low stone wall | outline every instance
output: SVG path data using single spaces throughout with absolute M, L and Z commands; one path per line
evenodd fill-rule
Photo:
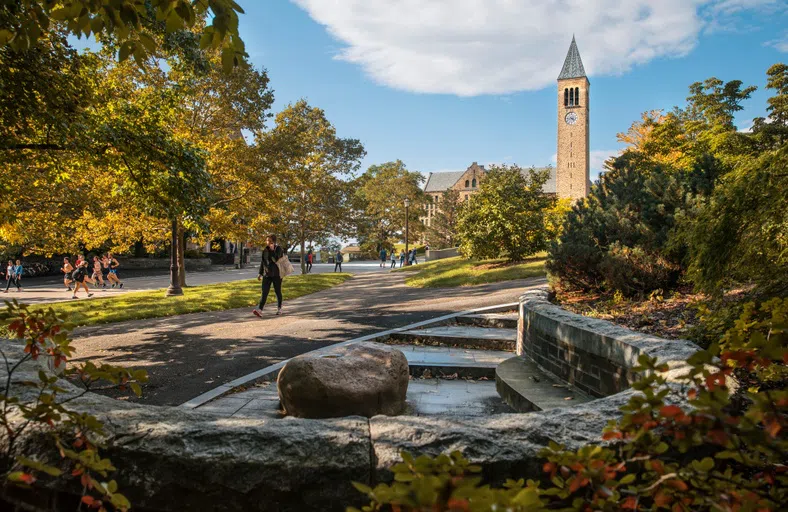
M 641 353 L 648 354 L 668 363 L 671 369 L 669 376 L 677 377 L 686 366 L 686 359 L 699 348 L 688 340 L 669 340 L 637 332 L 600 320 L 572 313 L 548 301 L 547 290 L 532 290 L 523 295 L 520 300 L 520 316 L 518 326 L 517 355 L 530 357 L 543 368 L 583 391 L 597 397 L 607 396 L 627 389 L 637 376 L 633 370 Z
M 120 265 L 119 272 L 123 269 L 170 269 L 170 260 L 166 258 L 117 258 Z M 211 258 L 185 258 L 186 270 L 188 271 L 205 270 L 210 269 L 212 263 Z
M 426 251 L 425 260 L 430 261 L 448 258 L 455 257 L 460 255 L 458 248 L 451 248 L 447 249 L 435 250 L 430 250 Z

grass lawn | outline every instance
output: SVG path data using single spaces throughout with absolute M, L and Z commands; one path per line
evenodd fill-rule
M 467 286 L 519 279 L 545 275 L 544 264 L 546 255 L 540 254 L 523 262 L 513 264 L 507 263 L 505 259 L 483 260 L 468 260 L 461 257 L 448 258 L 419 264 L 394 270 L 396 272 L 405 272 L 410 274 L 405 281 L 408 286 L 420 288 L 437 288 Z
M 84 326 L 132 320 L 163 317 L 197 312 L 216 311 L 255 306 L 259 301 L 262 285 L 255 279 L 189 287 L 185 288 L 183 297 L 164 297 L 165 289 L 150 291 L 129 293 L 107 298 L 55 303 L 44 307 L 51 307 L 68 321 L 78 326 Z M 291 275 L 285 278 L 283 285 L 283 297 L 285 301 L 290 300 L 335 286 L 350 278 L 352 274 L 342 273 L 327 273 L 325 274 Z M 270 305 L 276 299 L 272 289 L 268 300 Z

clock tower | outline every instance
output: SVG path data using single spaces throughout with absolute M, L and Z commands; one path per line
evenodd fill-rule
M 557 145 L 556 190 L 559 197 L 568 197 L 574 199 L 584 198 L 588 193 L 590 188 L 589 114 L 589 85 L 575 40 L 574 35 L 562 69 L 558 77 L 558 122 Z

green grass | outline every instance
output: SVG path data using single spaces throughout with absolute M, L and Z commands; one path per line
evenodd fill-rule
M 199 312 L 216 311 L 255 306 L 259 301 L 262 285 L 255 279 L 190 287 L 184 288 L 184 296 L 164 297 L 165 289 L 150 291 L 129 293 L 106 298 L 57 303 L 50 305 L 53 309 L 71 323 L 78 326 L 85 326 L 133 320 L 164 317 Z M 285 301 L 290 300 L 335 286 L 347 280 L 352 275 L 345 273 L 327 273 L 325 274 L 291 275 L 285 278 L 283 285 L 283 297 Z M 268 300 L 270 305 L 275 296 L 272 289 Z
M 540 254 L 523 262 L 512 264 L 507 263 L 505 259 L 483 260 L 470 260 L 460 257 L 448 258 L 401 268 L 394 272 L 405 272 L 409 274 L 405 281 L 406 285 L 418 288 L 441 288 L 476 285 L 541 276 L 545 275 L 544 263 L 546 255 Z

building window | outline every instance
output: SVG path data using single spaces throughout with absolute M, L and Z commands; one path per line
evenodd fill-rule
M 579 91 L 579 87 L 577 88 L 575 88 L 575 105 L 580 105 L 579 101 L 580 97 Z
M 464 200 L 467 201 L 469 197 L 469 195 L 467 194 L 464 195 Z
M 474 178 L 472 181 L 472 188 L 476 188 L 477 186 L 477 180 Z
M 564 105 L 567 106 L 569 105 L 569 92 L 568 88 L 565 88 L 564 93 Z
M 570 106 L 574 106 L 575 102 L 574 88 L 570 88 L 569 95 L 569 104 Z
M 465 188 L 469 188 L 470 184 L 469 186 L 469 180 L 465 180 Z

